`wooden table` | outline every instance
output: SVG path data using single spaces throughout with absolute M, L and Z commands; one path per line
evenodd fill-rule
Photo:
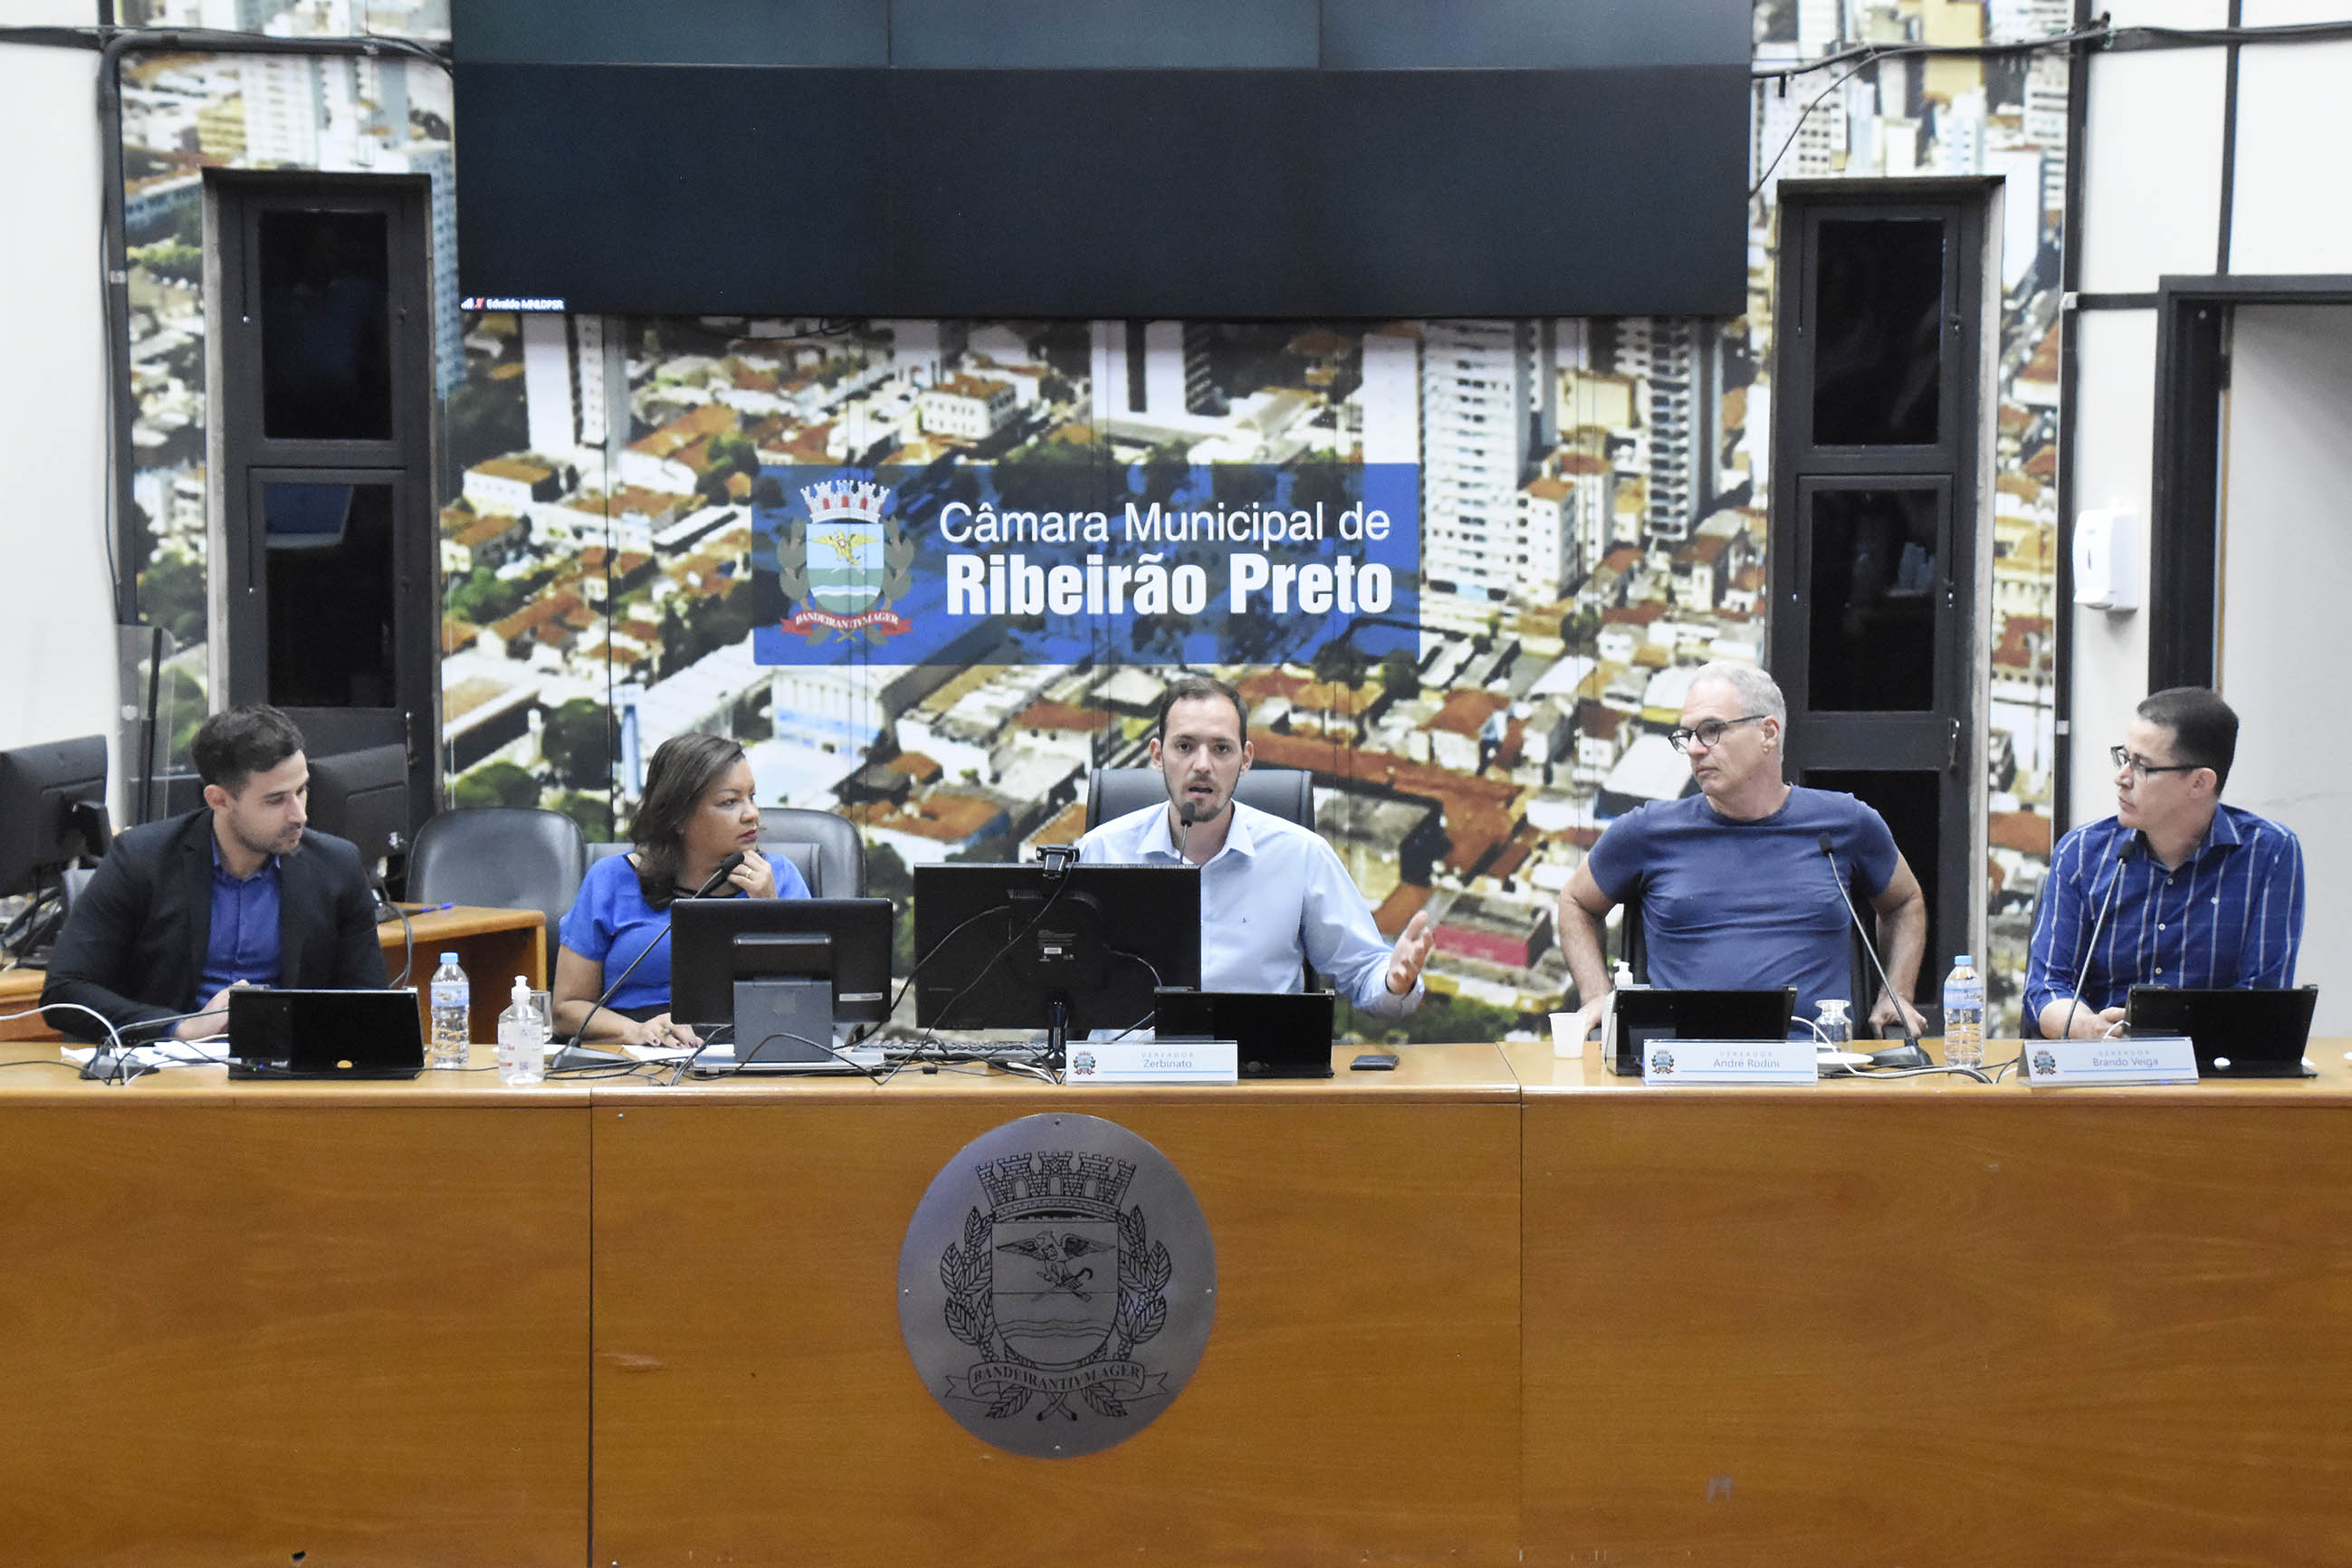
M 1015 1079 L 904 1075 L 882 1090 L 861 1080 L 679 1089 L 600 1088 L 595 1109 L 594 1563 L 1035 1563 L 1117 1560 L 1178 1564 L 1512 1562 L 1517 1533 L 1517 1092 L 1495 1046 L 1415 1047 L 1393 1074 L 1339 1073 L 1331 1080 L 1225 1089 L 1053 1089 Z M 1116 1448 L 1060 1461 L 1013 1458 L 970 1436 L 934 1404 L 904 1350 L 896 1303 L 898 1259 L 908 1219 L 929 1182 L 962 1145 L 989 1128 L 1046 1109 L 1107 1117 L 1152 1143 L 1182 1173 L 1202 1207 L 1217 1257 L 1215 1329 L 1192 1383 L 1156 1422 Z
M 25 1563 L 566 1564 L 586 1561 L 590 1171 L 586 1089 L 501 1090 L 493 1073 L 433 1074 L 412 1084 L 228 1084 L 218 1068 L 153 1074 L 123 1089 L 80 1083 L 62 1069 L 15 1068 L 0 1078 L 0 1559 Z
M 2277 1565 L 2352 1562 L 2352 1088 L 2340 1041 L 2313 1042 L 2317 1081 L 2115 1089 L 1989 1088 L 1942 1079 L 1785 1089 L 1649 1089 L 1534 1046 L 1507 1051 L 1524 1087 L 1524 1531 L 1528 1563 L 2086 1563 Z
M 495 1040 L 497 1016 L 506 1007 L 513 976 L 527 975 L 535 990 L 548 987 L 546 954 L 541 934 L 545 917 L 538 910 L 463 907 L 411 916 L 407 930 L 396 918 L 378 925 L 388 975 L 394 984 L 415 984 L 420 990 L 420 1012 L 429 1038 L 429 1002 L 422 994 L 442 951 L 456 951 L 473 984 L 471 1037 L 477 1041 Z M 45 973 L 39 969 L 21 968 L 0 973 L 0 1016 L 37 1006 Z M 0 1040 L 57 1041 L 62 1037 L 35 1016 L 0 1024 Z
M 0 1495 L 0 1556 L 29 1562 L 646 1563 L 1037 1563 L 1117 1555 L 1156 1563 L 2336 1563 L 2352 1559 L 2352 1076 L 2332 1040 L 2316 1082 L 2072 1091 L 1943 1082 L 1651 1090 L 1533 1046 L 1408 1047 L 1402 1069 L 1298 1085 L 1059 1091 L 999 1075 L 659 1087 L 634 1079 L 504 1090 L 485 1072 L 383 1085 L 235 1084 L 204 1068 L 102 1089 L 48 1068 L 0 1072 L 0 1467 L 33 1484 Z M 1069 1461 L 1018 1459 L 971 1438 L 931 1402 L 900 1344 L 894 1278 L 906 1223 L 931 1176 L 979 1132 L 1043 1109 L 1108 1116 L 1166 1152 L 1199 1197 L 1218 1257 L 1218 1318 L 1199 1371 L 1162 1417 L 1119 1447 Z

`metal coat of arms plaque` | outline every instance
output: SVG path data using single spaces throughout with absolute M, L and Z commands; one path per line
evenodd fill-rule
M 1106 1449 L 1144 1428 L 1172 1403 L 1197 1366 L 1213 1324 L 1216 1287 L 1213 1252 L 1202 1215 L 1185 1180 L 1155 1147 L 1113 1122 L 1084 1114 L 1045 1114 L 1024 1117 L 982 1135 L 957 1153 L 932 1182 L 909 1223 L 899 1261 L 899 1307 L 905 1343 L 929 1393 L 961 1426 L 995 1447 L 1024 1456 L 1062 1458 Z

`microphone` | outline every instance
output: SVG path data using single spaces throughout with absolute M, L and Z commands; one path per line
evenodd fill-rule
M 1180 859 L 1189 860 L 1189 838 L 1190 829 L 1198 820 L 1197 804 L 1188 799 L 1178 803 L 1178 816 L 1182 831 L 1180 837 Z
M 1817 840 L 1832 873 L 1832 881 L 1849 912 L 1853 926 L 1886 994 L 1895 1002 L 1896 1020 L 1903 1032 L 1905 1046 L 1899 1050 L 1893 1049 L 1873 1054 L 1874 1066 L 1895 1068 L 1919 1068 L 1932 1065 L 1920 1045 L 1900 995 L 1896 994 L 1853 904 L 1835 858 L 1832 836 L 1823 831 Z
M 2081 1002 L 2081 990 L 2085 980 L 2098 938 L 2109 912 L 2125 868 L 2137 855 L 2144 841 L 2141 835 L 2136 832 L 2122 841 L 2116 855 L 2116 869 L 2097 913 L 2074 978 L 2070 1004 L 2059 1038 L 2071 1038 L 2071 1025 Z
M 624 1059 L 604 1052 L 583 1049 L 584 1032 L 598 1011 L 604 1009 L 627 978 L 670 934 L 670 927 L 666 923 L 663 929 L 616 977 L 595 1002 L 551 1067 L 557 1071 L 578 1066 L 615 1064 Z M 710 877 L 691 897 L 700 899 L 723 883 L 728 876 L 744 861 L 745 854 L 737 850 L 724 858 Z
M 743 863 L 746 857 L 742 850 L 730 853 L 721 860 L 711 875 L 691 896 L 698 899 L 710 896 L 715 889 L 724 884 L 732 872 Z

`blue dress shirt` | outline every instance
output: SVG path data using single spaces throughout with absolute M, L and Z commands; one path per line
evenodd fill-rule
M 1392 948 L 1380 934 L 1365 900 L 1328 844 L 1294 823 L 1236 802 L 1225 844 L 1201 869 L 1202 986 L 1210 991 L 1293 993 L 1301 990 L 1301 961 L 1313 964 L 1358 1011 L 1381 1016 L 1399 1016 L 1417 1008 L 1424 989 L 1419 979 L 1407 994 L 1391 993 L 1385 983 Z M 1168 808 L 1162 803 L 1105 823 L 1080 839 L 1081 862 L 1127 865 L 1183 865 L 1170 826 Z
M 2118 868 L 2117 852 L 2136 834 L 2113 816 L 2078 827 L 2060 840 L 2048 876 L 2030 948 L 2025 995 L 2029 1017 L 2073 994 L 2099 907 L 2113 888 L 2113 900 L 2081 985 L 2081 1005 L 2091 1012 L 2123 1005 L 2135 983 L 2183 987 L 2282 988 L 2293 985 L 2305 909 L 2304 867 L 2299 841 L 2289 829 L 2222 803 L 2202 844 L 2176 869 L 2168 869 L 2144 847 Z
M 646 901 L 636 870 L 625 854 L 614 854 L 590 866 L 573 903 L 559 925 L 559 944 L 601 965 L 601 986 L 610 986 L 626 972 L 626 981 L 605 1005 L 612 1010 L 625 1014 L 667 1010 L 670 1003 L 671 963 L 667 936 L 671 926 L 668 908 L 656 910 Z M 791 860 L 779 856 L 771 858 L 777 899 L 807 899 L 810 895 L 804 879 Z
M 281 884 L 278 857 L 271 857 L 250 877 L 239 879 L 221 863 L 217 838 L 211 845 L 213 858 L 210 929 L 198 994 L 193 1005 L 202 1006 L 224 988 L 239 981 L 265 986 L 278 984 L 281 972 Z

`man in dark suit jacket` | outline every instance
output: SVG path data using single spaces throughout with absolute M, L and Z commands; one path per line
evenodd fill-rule
M 56 944 L 42 996 L 49 1026 L 76 1039 L 102 1039 L 95 1012 L 130 1037 L 205 1037 L 225 1030 L 227 992 L 239 984 L 311 988 L 378 988 L 387 984 L 372 891 L 353 845 L 305 827 L 309 773 L 299 730 L 275 708 L 254 704 L 216 713 L 200 729 L 191 751 L 205 784 L 203 809 L 140 826 L 117 837 L 76 904 Z

